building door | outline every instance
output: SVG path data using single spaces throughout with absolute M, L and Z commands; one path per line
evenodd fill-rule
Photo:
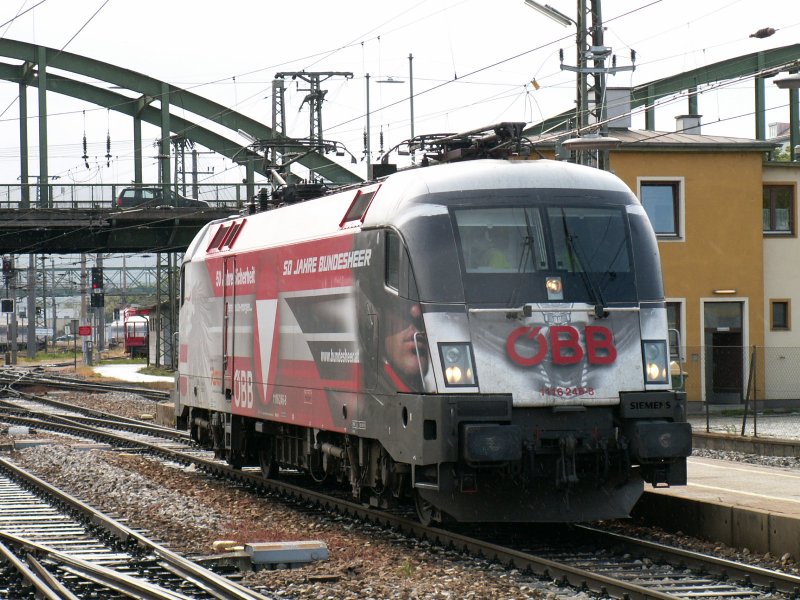
M 743 331 L 743 302 L 705 302 L 704 307 L 705 381 L 705 400 L 712 404 L 737 404 L 743 401 L 744 342 Z

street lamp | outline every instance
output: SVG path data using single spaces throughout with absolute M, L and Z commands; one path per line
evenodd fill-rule
M 800 73 L 794 73 L 774 80 L 774 84 L 780 89 L 800 89 Z
M 526 5 L 565 27 L 573 24 L 576 28 L 577 65 L 573 67 L 563 64 L 563 52 L 560 52 L 562 70 L 574 71 L 577 76 L 576 133 L 580 135 L 595 128 L 599 129 L 599 135 L 590 134 L 562 142 L 562 147 L 576 152 L 576 162 L 589 165 L 592 159 L 585 150 L 596 151 L 596 167 L 605 170 L 609 169 L 608 149 L 619 147 L 621 141 L 608 137 L 608 127 L 605 96 L 606 90 L 606 75 L 634 69 L 634 65 L 618 67 L 614 58 L 611 67 L 605 67 L 605 61 L 611 53 L 611 48 L 604 45 L 602 20 L 598 1 L 591 11 L 592 22 L 589 28 L 586 23 L 586 2 L 582 1 L 578 2 L 578 21 L 574 20 L 549 5 L 543 5 L 533 0 L 523 0 Z M 588 99 L 591 91 L 594 95 L 594 106 L 590 108 Z M 589 87 L 588 80 L 589 75 L 593 78 L 593 86 Z M 593 61 L 593 66 L 589 66 L 588 60 Z M 591 43 L 587 38 L 591 31 Z M 635 55 L 632 51 L 632 62 Z
M 616 148 L 621 144 L 621 140 L 617 138 L 609 136 L 604 136 L 594 133 L 582 136 L 568 139 L 562 142 L 563 147 L 570 151 L 589 150 L 608 150 Z
M 524 0 L 525 4 L 529 7 L 537 11 L 565 27 L 567 27 L 571 24 L 578 24 L 573 20 L 556 9 L 548 5 L 544 5 L 540 4 L 534 0 Z

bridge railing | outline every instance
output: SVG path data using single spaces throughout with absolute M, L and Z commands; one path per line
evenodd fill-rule
M 120 191 L 132 184 L 84 184 L 55 182 L 43 187 L 37 184 L 0 184 L 0 209 L 38 208 L 43 207 L 42 192 L 49 200 L 44 207 L 64 209 L 113 209 L 116 205 L 116 199 Z M 213 207 L 242 208 L 247 201 L 246 185 L 242 183 L 215 183 L 211 184 L 198 184 L 195 196 L 192 185 L 187 185 L 185 191 L 183 186 L 178 186 L 177 192 L 182 195 L 207 201 Z M 160 184 L 140 184 L 144 187 L 154 187 Z M 27 190 L 27 207 L 25 198 Z

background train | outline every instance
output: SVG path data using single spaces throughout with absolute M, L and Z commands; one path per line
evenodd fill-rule
M 656 240 L 645 211 L 630 190 L 610 173 L 562 162 L 491 159 L 440 165 L 398 172 L 378 182 L 272 210 L 210 223 L 188 247 L 181 269 L 180 350 L 176 395 L 177 425 L 235 465 L 259 464 L 268 478 L 279 467 L 302 469 L 316 479 L 335 478 L 348 484 L 357 499 L 383 506 L 413 498 L 421 520 L 540 522 L 584 521 L 627 516 L 643 490 L 643 480 L 656 485 L 684 485 L 691 438 L 683 394 L 670 390 L 667 321 Z
M 131 358 L 144 357 L 149 356 L 149 309 L 145 309 L 130 307 L 123 310 L 123 330 L 124 350 Z

